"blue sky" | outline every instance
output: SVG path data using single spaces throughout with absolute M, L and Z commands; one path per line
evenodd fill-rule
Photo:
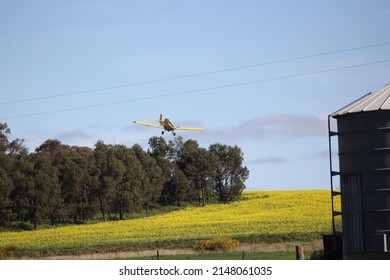
M 126 1 L 122 0 L 100 1 L 23 1 L 0 0 L 0 122 L 6 122 L 13 132 L 11 138 L 24 138 L 31 152 L 47 139 L 58 139 L 64 144 L 93 147 L 98 138 L 110 144 L 124 144 L 128 146 L 138 143 L 146 148 L 149 137 L 161 135 L 159 130 L 133 125 L 132 120 L 147 121 L 162 113 L 178 125 L 192 125 L 205 127 L 203 132 L 179 132 L 184 139 L 196 139 L 203 148 L 217 142 L 241 147 L 250 176 L 246 184 L 248 189 L 329 189 L 329 175 L 327 124 L 327 115 L 369 92 L 377 89 L 390 82 L 390 1 L 292 1 L 223 1 Z M 166 140 L 174 139 L 172 135 L 165 135 Z

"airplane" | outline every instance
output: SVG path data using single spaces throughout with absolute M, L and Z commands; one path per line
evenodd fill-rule
M 174 126 L 171 121 L 167 118 L 163 119 L 162 113 L 161 115 L 160 113 L 160 118 L 161 119 L 157 120 L 160 124 L 161 125 L 152 124 L 144 122 L 133 121 L 136 124 L 152 127 L 163 129 L 164 129 L 162 132 L 163 135 L 165 131 L 171 131 L 174 137 L 175 136 L 176 136 L 175 130 L 192 130 L 196 131 L 203 130 L 203 128 L 189 127 Z

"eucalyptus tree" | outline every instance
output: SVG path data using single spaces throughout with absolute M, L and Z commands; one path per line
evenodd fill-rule
M 95 146 L 94 154 L 95 164 L 96 168 L 94 174 L 98 179 L 98 184 L 95 189 L 103 219 L 104 220 L 111 218 L 111 214 L 119 213 L 119 219 L 124 219 L 124 214 L 139 210 L 142 205 L 142 181 L 146 181 L 146 174 L 139 160 L 132 149 L 128 148 L 123 145 L 107 145 L 99 140 Z
M 29 196 L 31 221 L 37 229 L 37 224 L 46 218 L 50 219 L 52 225 L 55 225 L 63 218 L 64 210 L 63 198 L 61 196 L 61 188 L 58 173 L 58 166 L 53 165 L 51 155 L 47 152 L 40 152 L 32 155 L 33 171 L 33 191 Z
M 187 140 L 180 151 L 178 151 L 177 162 L 178 166 L 183 172 L 187 178 L 191 183 L 193 190 L 198 193 L 199 204 L 200 203 L 204 206 L 208 200 L 209 202 L 213 196 L 212 191 L 212 187 L 215 169 L 215 165 L 217 164 L 217 158 L 214 153 L 212 153 L 206 149 L 199 147 L 197 141 L 193 140 Z
M 22 139 L 9 140 L 9 135 L 11 134 L 11 130 L 6 123 L 0 123 L 0 217 L 0 224 L 7 224 L 13 220 L 27 220 L 33 216 L 32 211 L 32 200 L 34 189 L 34 184 L 32 176 L 33 172 L 33 165 L 31 164 L 27 149 L 24 145 L 24 140 Z
M 15 158 L 10 155 L 10 143 L 8 138 L 11 133 L 11 131 L 6 123 L 0 123 L 0 225 L 6 226 L 14 219 L 13 204 L 13 199 L 12 201 L 11 196 L 13 189 L 13 183 L 11 175 L 12 171 L 14 168 L 14 162 Z
M 12 207 L 15 214 L 17 220 L 26 222 L 29 220 L 33 220 L 34 212 L 33 208 L 35 204 L 35 184 L 33 175 L 34 173 L 34 165 L 32 162 L 31 157 L 20 157 L 18 158 L 13 158 L 12 171 L 9 176 L 12 181 L 12 190 L 10 196 L 13 203 Z
M 217 194 L 220 201 L 227 202 L 225 201 L 230 201 L 239 196 L 245 188 L 244 182 L 249 176 L 249 171 L 247 167 L 243 166 L 243 154 L 241 150 L 238 146 L 230 146 L 223 144 L 217 144 L 210 145 L 209 150 L 216 155 L 218 159 L 217 164 L 215 167 L 215 176 L 213 186 L 213 188 Z
M 68 153 L 64 154 L 62 161 L 59 166 L 59 179 L 61 186 L 61 195 L 64 199 L 64 203 L 68 217 L 72 218 L 75 223 L 79 220 L 91 219 L 96 214 L 95 199 L 93 188 L 94 181 L 91 175 L 91 170 L 93 166 L 93 152 L 90 148 L 82 147 L 71 147 Z
M 109 151 L 110 147 L 100 140 L 95 144 L 94 155 L 95 167 L 91 174 L 97 178 L 96 183 L 94 190 L 95 194 L 98 199 L 99 205 L 100 210 L 102 215 L 103 221 L 107 220 L 110 213 L 109 207 L 114 196 L 115 191 L 114 189 L 114 185 L 111 181 L 110 175 L 109 156 Z
M 95 166 L 94 162 L 93 151 L 90 147 L 72 147 L 75 154 L 75 158 L 73 159 L 80 168 L 81 174 L 80 185 L 80 189 L 78 200 L 78 205 L 82 220 L 91 219 L 95 216 L 98 211 L 97 200 L 94 190 L 97 180 L 93 175 L 94 170 Z
M 8 127 L 7 123 L 0 123 L 0 152 L 5 153 L 8 149 L 9 142 L 8 137 L 8 136 L 11 132 L 11 131 Z
M 9 224 L 13 219 L 14 217 L 12 209 L 13 204 L 10 196 L 12 190 L 13 184 L 9 174 L 12 169 L 12 159 L 8 155 L 1 151 L 0 152 L 0 225 L 5 226 Z
M 141 207 L 143 202 L 142 183 L 145 179 L 146 175 L 142 167 L 142 165 L 131 148 L 126 147 L 123 145 L 117 145 L 112 147 L 113 151 L 113 158 L 110 158 L 109 164 L 109 168 L 112 180 L 115 190 L 115 202 L 114 206 L 119 214 L 119 218 L 123 219 L 125 213 L 130 213 L 139 210 Z
M 148 212 L 150 207 L 152 207 L 156 205 L 160 199 L 164 183 L 163 174 L 162 170 L 158 164 L 156 159 L 144 151 L 140 145 L 137 144 L 132 147 L 132 149 L 141 164 L 144 173 L 141 179 L 141 189 L 142 207 Z
M 190 202 L 196 199 L 194 191 L 191 187 L 191 183 L 184 174 L 178 167 L 175 163 L 172 163 L 172 167 L 170 175 L 167 182 L 164 184 L 163 189 L 161 195 L 161 203 L 171 205 L 176 205 L 180 207 L 182 202 Z
M 163 137 L 151 137 L 148 142 L 149 146 L 147 152 L 151 157 L 155 159 L 157 165 L 161 170 L 161 180 L 162 186 L 161 191 L 159 197 L 159 202 L 165 205 L 174 203 L 175 200 L 174 195 L 171 190 L 171 183 L 172 177 L 175 172 L 175 168 L 176 164 L 172 159 L 175 151 L 172 145 L 168 144 Z

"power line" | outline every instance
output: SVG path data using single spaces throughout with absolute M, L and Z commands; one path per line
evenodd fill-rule
M 364 49 L 390 45 L 390 42 L 376 44 L 344 49 L 309 55 L 277 60 L 242 66 L 235 67 L 216 70 L 184 75 L 153 80 L 137 82 L 114 86 L 98 88 L 54 95 L 23 99 L 11 101 L 1 102 L 0 106 L 21 103 L 41 100 L 58 98 L 84 94 L 94 92 L 104 91 L 135 86 L 164 82 L 194 77 L 213 74 L 246 69 L 286 62 L 301 60 L 306 59 L 340 53 L 355 51 Z
M 384 60 L 376 61 L 340 67 L 308 72 L 282 76 L 251 81 L 206 88 L 200 89 L 190 90 L 173 93 L 164 94 L 151 96 L 118 101 L 85 106 L 62 109 L 42 112 L 4 117 L 0 118 L 4 120 L 36 116 L 41 115 L 64 112 L 87 109 L 101 107 L 116 105 L 126 103 L 130 103 L 148 100 L 170 97 L 175 96 L 179 96 L 191 94 L 203 94 L 210 91 L 217 90 L 234 87 L 243 86 L 273 81 L 304 76 L 349 69 L 384 63 L 390 62 L 390 59 L 386 59 Z

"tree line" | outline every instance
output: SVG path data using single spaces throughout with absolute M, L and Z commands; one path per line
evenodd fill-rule
M 43 221 L 49 221 L 53 226 L 66 221 L 76 223 L 95 218 L 99 213 L 104 221 L 115 219 L 124 219 L 126 214 L 142 210 L 148 211 L 153 208 L 163 205 L 181 205 L 191 203 L 202 205 L 216 201 L 227 202 L 239 196 L 245 187 L 244 181 L 249 177 L 249 171 L 243 164 L 243 153 L 239 147 L 217 143 L 210 145 L 207 149 L 202 147 L 194 140 L 184 141 L 182 137 L 176 137 L 174 141 L 167 142 L 163 137 L 153 137 L 149 139 L 147 152 L 138 143 L 130 147 L 106 144 L 99 139 L 93 148 L 64 145 L 57 139 L 48 139 L 33 152 L 29 152 L 21 139 L 9 140 L 11 132 L 6 123 L 0 123 L 0 225 L 6 226 L 15 221 L 30 221 L 35 227 Z

